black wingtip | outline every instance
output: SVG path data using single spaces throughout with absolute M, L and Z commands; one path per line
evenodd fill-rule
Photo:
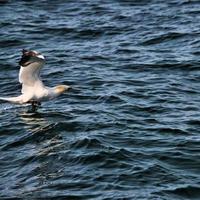
M 26 49 L 23 49 L 22 52 L 23 55 L 27 53 L 28 52 L 30 52 Z

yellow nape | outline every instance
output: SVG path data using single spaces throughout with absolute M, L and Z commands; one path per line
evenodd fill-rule
M 68 90 L 69 88 L 70 90 L 70 86 L 64 85 L 59 85 L 55 87 L 56 93 L 61 94 Z

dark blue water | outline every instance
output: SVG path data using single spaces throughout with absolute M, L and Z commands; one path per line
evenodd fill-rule
M 43 103 L 37 113 L 27 113 L 28 107 L 0 103 L 0 199 L 105 199 L 116 200 L 121 199 L 152 200 L 200 200 L 200 194 L 200 74 L 200 2 L 195 0 L 171 0 L 167 1 L 155 0 L 113 0 L 49 1 L 45 0 L 37 1 L 11 1 L 0 1 L 0 90 L 1 96 L 15 96 L 19 94 L 21 87 L 18 81 L 19 61 L 22 48 L 40 51 L 46 57 L 47 63 L 42 72 L 44 83 L 49 86 L 54 86 L 58 84 L 68 84 L 74 89 L 54 101 Z

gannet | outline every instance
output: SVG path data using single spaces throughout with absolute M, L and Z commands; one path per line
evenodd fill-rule
M 36 51 L 22 49 L 22 56 L 20 61 L 19 62 L 20 67 L 19 76 L 19 82 L 22 84 L 21 95 L 16 97 L 0 97 L 0 100 L 5 101 L 12 103 L 19 104 L 32 104 L 32 108 L 35 110 L 36 107 L 43 101 L 51 100 L 52 99 L 60 95 L 69 89 L 70 89 L 70 86 L 66 85 L 60 85 L 53 87 L 48 87 L 44 85 L 40 77 L 40 72 L 45 63 L 45 59 L 43 55 Z

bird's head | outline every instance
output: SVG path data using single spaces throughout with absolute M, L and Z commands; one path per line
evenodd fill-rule
M 19 60 L 19 65 L 23 67 L 25 67 L 29 65 L 29 64 L 36 63 L 36 62 L 40 64 L 44 64 L 45 63 L 45 59 L 43 55 L 36 51 L 28 50 L 23 49 L 22 52 L 22 56 L 20 62 Z
M 59 95 L 65 92 L 71 88 L 70 86 L 66 85 L 59 85 L 55 87 L 54 88 L 55 94 Z

